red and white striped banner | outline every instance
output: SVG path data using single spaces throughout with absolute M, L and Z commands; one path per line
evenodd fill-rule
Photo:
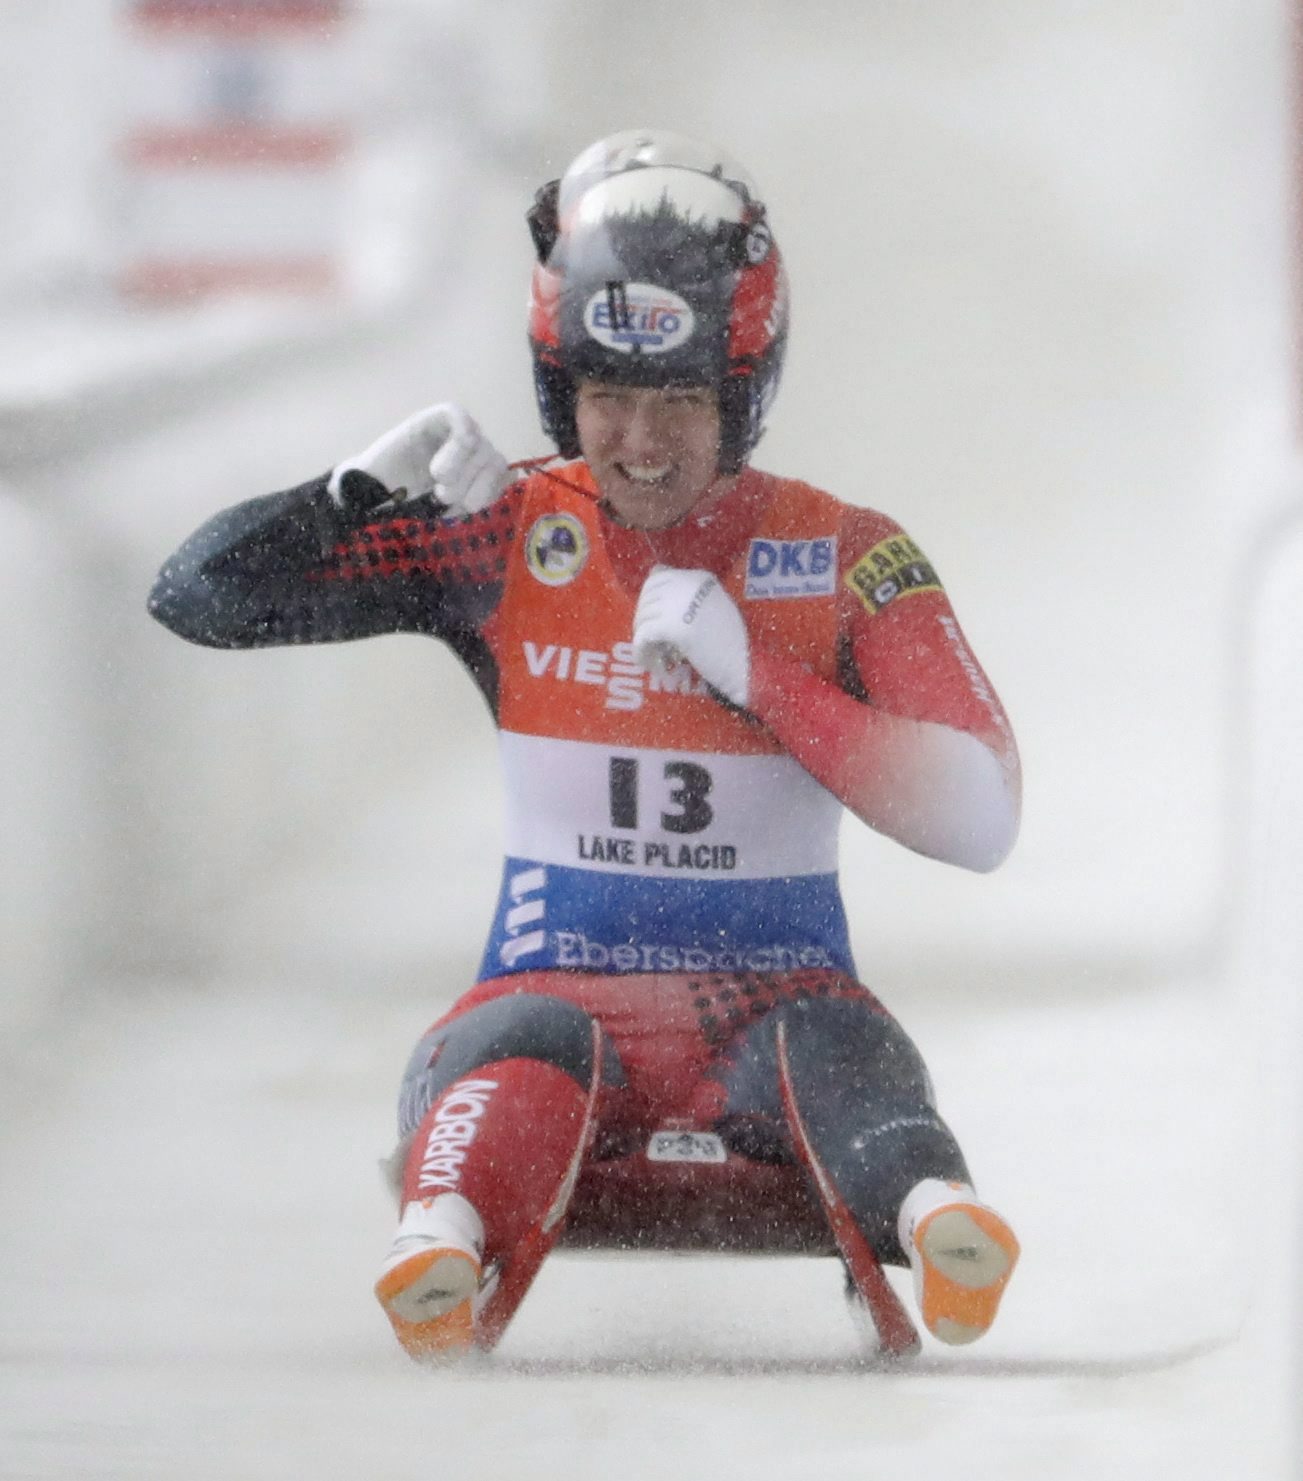
M 126 246 L 120 279 L 125 293 L 157 301 L 182 301 L 235 292 L 326 295 L 339 286 L 345 168 L 354 140 L 343 101 L 347 97 L 347 0 L 136 0 L 127 13 L 135 73 L 118 151 L 124 187 Z
M 168 30 L 201 30 L 211 33 L 248 35 L 256 32 L 313 30 L 331 27 L 343 19 L 347 8 L 346 0 L 260 0 L 178 0 L 137 0 L 131 10 L 131 18 L 137 25 Z

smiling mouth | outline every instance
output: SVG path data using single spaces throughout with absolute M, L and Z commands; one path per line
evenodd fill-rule
M 656 466 L 633 466 L 617 462 L 616 467 L 618 472 L 629 481 L 644 487 L 656 487 L 665 485 L 672 476 L 675 467 L 672 463 Z

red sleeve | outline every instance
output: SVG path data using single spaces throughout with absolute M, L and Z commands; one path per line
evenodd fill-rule
M 1016 836 L 1020 801 L 1020 768 L 1012 731 L 996 693 L 971 652 L 933 568 L 919 547 L 896 525 L 870 510 L 847 510 L 839 542 L 841 684 L 830 683 L 784 655 L 752 645 L 750 707 L 806 769 L 868 824 L 918 851 L 971 868 L 990 869 L 1004 859 Z
M 853 510 L 845 522 L 842 539 L 840 628 L 850 653 L 854 677 L 873 706 L 899 716 L 941 724 L 974 735 L 995 752 L 1016 755 L 1010 724 L 994 689 L 972 653 L 930 560 L 897 526 L 870 511 Z

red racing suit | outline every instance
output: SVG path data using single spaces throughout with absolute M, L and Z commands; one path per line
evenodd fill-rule
M 425 1138 L 449 1092 L 477 1108 L 480 1142 L 493 1143 L 487 1094 L 465 1086 L 519 1084 L 492 1163 L 508 1163 L 522 1123 L 558 1118 L 588 1071 L 586 1023 L 601 1023 L 612 1099 L 597 1141 L 615 1152 L 669 1116 L 733 1127 L 747 1155 L 782 1155 L 755 1142 L 757 1122 L 776 1119 L 765 1021 L 777 1005 L 836 998 L 873 1018 L 864 1032 L 827 1008 L 811 1014 L 806 1065 L 814 1140 L 881 1254 L 894 1258 L 893 1210 L 918 1176 L 967 1177 L 957 1146 L 933 1110 L 925 1070 L 909 1042 L 856 979 L 837 876 L 837 834 L 843 807 L 912 849 L 975 869 L 993 868 L 1014 842 L 1020 771 L 1009 724 L 925 554 L 891 519 L 798 482 L 746 468 L 723 497 L 668 531 L 633 531 L 610 518 L 583 462 L 530 472 L 480 515 L 449 520 L 427 505 L 385 516 L 346 516 L 328 498 L 325 479 L 234 507 L 206 524 L 164 565 L 150 603 L 154 615 L 185 638 L 212 646 L 249 647 L 419 631 L 449 642 L 478 683 L 499 724 L 507 801 L 507 860 L 477 988 L 423 1040 L 405 1078 L 399 1129 L 414 1147 L 404 1185 L 409 1198 L 423 1192 Z M 748 710 L 728 706 L 687 666 L 657 678 L 635 664 L 630 639 L 638 593 L 654 563 L 713 571 L 739 608 L 752 642 Z M 510 1250 L 545 1191 L 529 1198 L 480 1174 L 473 1202 L 490 1208 L 490 1242 Z M 561 1005 L 523 1030 L 492 1006 L 523 994 Z M 458 1159 L 439 1161 L 438 1186 L 467 1188 Z M 864 1123 L 885 1129 L 873 1165 L 862 1153 Z M 818 1064 L 844 1066 L 838 1095 L 819 1084 Z M 539 1061 L 568 1083 L 509 1067 Z M 535 1144 L 523 1181 L 548 1162 Z

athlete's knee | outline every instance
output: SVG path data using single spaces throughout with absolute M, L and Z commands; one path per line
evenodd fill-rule
M 894 1220 L 906 1193 L 923 1178 L 969 1182 L 967 1168 L 953 1133 L 937 1112 L 926 1067 L 915 1045 L 890 1015 L 858 1001 L 819 1001 L 792 1005 L 787 1017 L 786 1041 L 792 1098 L 815 1153 L 881 1259 L 902 1260 Z
M 930 1176 L 953 1177 L 961 1172 L 964 1164 L 950 1129 L 937 1112 L 926 1065 L 912 1040 L 891 1016 L 868 1001 L 820 999 L 790 1004 L 784 1011 L 787 1071 L 792 1098 L 814 1144 L 845 1171 L 847 1160 L 872 1172 L 876 1183 L 885 1168 L 925 1168 Z
M 405 1073 L 400 1096 L 400 1133 L 409 1135 L 440 1093 L 460 1077 L 487 1065 L 510 1059 L 529 1059 L 549 1064 L 569 1075 L 585 1089 L 590 1085 L 595 1067 L 595 1023 L 581 1008 L 560 998 L 534 994 L 513 994 L 488 1000 L 430 1031 L 418 1044 Z
M 830 1104 L 871 1107 L 882 1119 L 932 1107 L 931 1085 L 920 1054 L 896 1021 L 867 996 L 863 998 L 813 997 L 793 1000 L 775 1007 L 735 1041 L 726 1055 L 722 1075 L 725 1092 L 723 1120 L 739 1151 L 766 1161 L 782 1155 L 788 1141 L 787 1122 L 780 1085 L 785 1077 L 802 1105 L 820 1107 Z M 780 1076 L 778 1041 L 780 1025 L 785 1039 L 786 1072 Z
M 789 1003 L 779 1011 L 786 1028 L 787 1053 L 794 1083 L 817 1081 L 836 1084 L 843 1092 L 870 1095 L 874 1100 L 931 1105 L 933 1101 L 932 1083 L 920 1052 L 897 1021 L 870 1000 L 814 998 Z

